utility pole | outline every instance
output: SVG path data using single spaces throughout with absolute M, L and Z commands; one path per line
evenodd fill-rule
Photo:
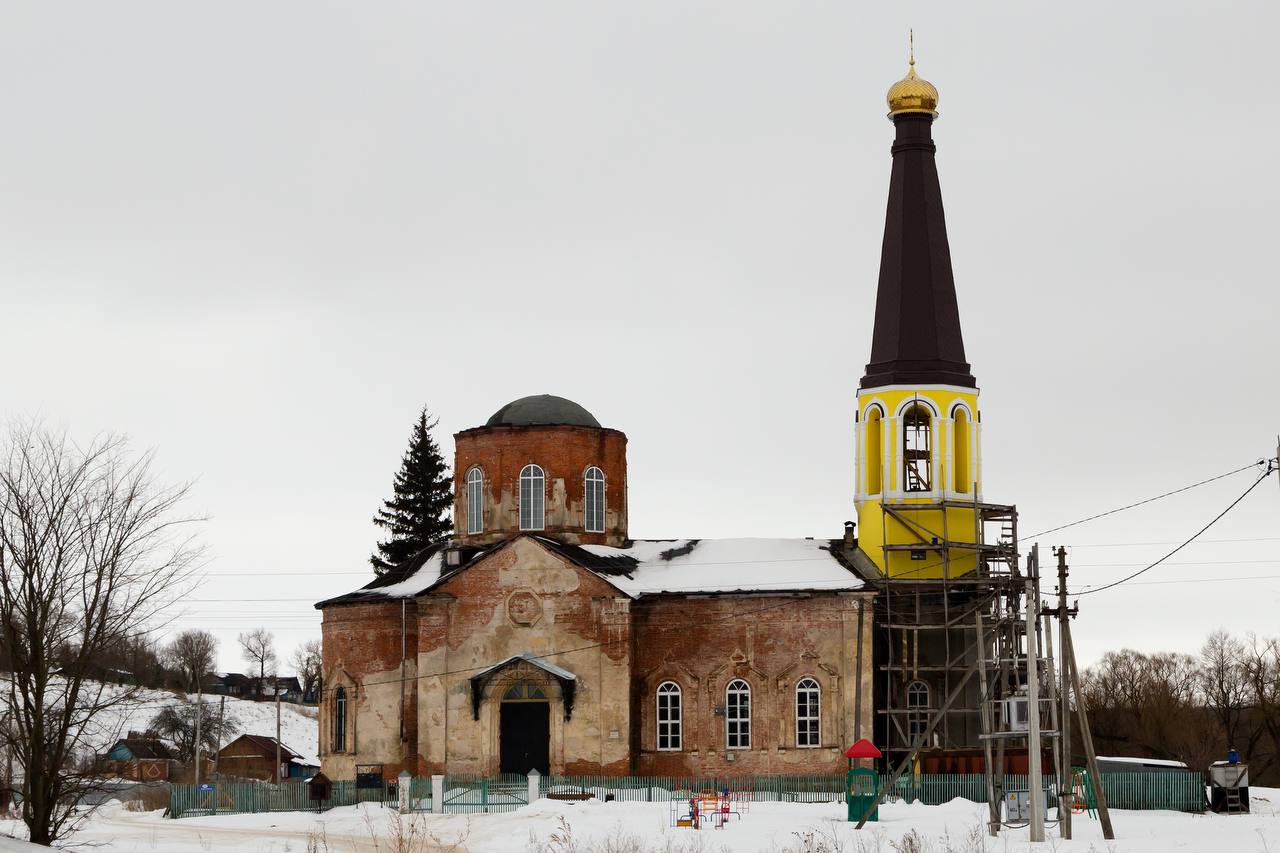
M 195 759 L 194 782 L 198 789 L 200 781 L 201 739 L 202 705 L 202 696 L 200 680 L 201 679 L 197 678 L 197 696 L 195 726 L 195 748 L 194 755 Z
M 1044 680 L 1046 687 L 1046 700 L 1050 715 L 1049 728 L 1061 738 L 1061 730 L 1058 713 L 1059 707 L 1056 692 L 1057 681 L 1053 637 L 1048 621 L 1050 617 L 1048 611 L 1041 607 L 1040 612 L 1043 618 L 1037 622 L 1037 643 L 1039 647 L 1042 637 L 1045 661 Z M 1059 822 L 1061 826 L 1063 804 L 1061 781 L 1063 777 L 1060 749 L 1056 744 L 1051 752 L 1053 759 L 1052 778 L 1058 791 Z M 1043 633 L 1039 632 L 1043 626 Z
M 226 695 L 224 694 L 220 697 L 219 720 L 219 742 L 218 744 L 220 748 L 221 733 L 225 731 L 225 709 Z M 215 753 L 215 775 L 217 772 L 218 767 L 217 758 L 217 753 Z
M 1067 616 L 1067 577 L 1068 571 L 1065 548 L 1059 547 L 1055 552 L 1058 563 L 1058 605 L 1057 616 L 1059 620 L 1060 684 L 1059 695 L 1061 706 L 1059 714 L 1060 726 L 1060 769 L 1063 777 L 1059 779 L 1060 835 L 1065 840 L 1072 840 L 1072 802 L 1062 807 L 1064 791 L 1069 798 L 1074 798 L 1074 777 L 1071 752 L 1071 719 L 1069 669 L 1065 643 Z
M 280 777 L 281 757 L 281 705 L 279 683 L 279 679 L 277 675 L 274 680 L 275 684 L 276 724 L 276 735 L 275 780 L 278 785 L 281 781 Z
M 985 779 L 988 807 L 988 832 L 993 837 L 997 837 L 1000 826 L 1000 803 L 996 793 L 992 748 L 990 738 L 983 738 Z M 989 692 L 988 676 L 986 666 L 984 644 L 980 642 L 977 647 L 980 705 L 980 720 L 983 735 L 992 735 L 992 707 L 993 699 Z M 978 637 L 985 637 L 984 623 L 981 608 L 975 615 Z
M 1070 768 L 1069 735 L 1070 730 L 1071 696 L 1075 698 L 1075 713 L 1080 729 L 1090 783 L 1094 791 L 1101 825 L 1105 840 L 1115 840 L 1114 832 L 1092 738 L 1090 726 L 1079 683 L 1078 671 L 1070 628 L 1070 619 L 1077 613 L 1077 608 L 1066 607 L 1068 569 L 1065 548 L 1059 547 L 1056 552 L 1059 572 L 1059 607 L 1056 614 L 1060 620 L 1061 642 L 1061 666 L 1063 673 L 1063 734 L 1064 764 Z M 1063 826 L 1064 833 L 1071 830 L 1070 822 L 1068 817 Z
M 1028 704 L 1028 768 L 1029 802 L 1031 811 L 1029 840 L 1033 843 L 1044 842 L 1044 790 L 1042 786 L 1042 767 L 1040 714 L 1039 710 L 1038 669 L 1039 652 L 1037 643 L 1038 603 L 1037 587 L 1038 569 L 1038 549 L 1034 545 L 1028 561 L 1028 576 L 1026 580 L 1026 605 L 1025 609 Z

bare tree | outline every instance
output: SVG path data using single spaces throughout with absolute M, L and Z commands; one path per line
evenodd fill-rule
M 200 721 L 200 747 L 206 756 L 217 753 L 224 738 L 234 732 L 234 725 L 225 719 L 214 704 L 184 704 L 164 708 L 148 723 L 148 729 L 175 746 L 178 757 L 183 763 L 194 760 L 196 740 L 196 718 L 198 712 Z
M 258 678 L 254 697 L 260 699 L 263 686 L 268 672 L 274 676 L 277 657 L 274 648 L 274 638 L 272 633 L 263 627 L 239 634 L 238 641 L 241 647 L 243 659 L 248 663 L 258 668 Z
M 1246 652 L 1244 644 L 1223 630 L 1212 632 L 1202 647 L 1200 657 L 1200 690 L 1206 704 L 1212 711 L 1219 722 L 1225 741 L 1221 746 L 1224 753 L 1226 748 L 1243 747 L 1251 755 L 1253 743 L 1242 741 L 1244 717 L 1250 693 L 1248 673 L 1245 666 Z
M 322 646 L 320 640 L 310 640 L 302 643 L 294 650 L 291 660 L 302 686 L 304 695 L 313 695 L 319 691 L 322 673 Z
M 106 437 L 80 448 L 67 437 L 30 423 L 12 426 L 0 454 L 0 638 L 10 659 L 12 675 L 0 701 L 9 723 L 3 734 L 22 771 L 23 815 L 32 842 L 48 846 L 71 830 L 86 811 L 76 809 L 82 797 L 102 784 L 90 773 L 77 771 L 103 725 L 104 711 L 133 702 L 136 687 L 91 681 L 97 660 L 106 650 L 120 647 L 130 636 L 144 634 L 192 582 L 200 554 L 191 541 L 193 518 L 177 514 L 187 487 L 163 488 L 153 478 L 151 453 L 131 454 L 122 438 Z
M 218 642 L 211 632 L 200 629 L 190 629 L 180 633 L 164 649 L 164 659 L 167 665 L 181 673 L 189 692 L 197 692 L 205 675 L 213 669 Z

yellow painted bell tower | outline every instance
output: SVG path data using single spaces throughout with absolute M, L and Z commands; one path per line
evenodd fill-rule
M 858 388 L 855 436 L 857 533 L 859 549 L 889 578 L 926 580 L 967 575 L 976 570 L 982 549 L 981 468 L 981 430 L 977 383 L 966 361 L 931 131 L 938 102 L 937 88 L 916 74 L 913 54 L 907 75 L 890 88 L 887 98 L 895 138 L 870 361 Z

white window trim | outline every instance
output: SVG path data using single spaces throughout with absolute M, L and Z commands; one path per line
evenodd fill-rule
M 467 511 L 467 533 L 472 534 L 483 533 L 484 476 L 483 471 L 479 466 L 470 469 L 467 474 L 466 479 Z
M 518 480 L 518 502 L 519 528 L 523 531 L 540 531 L 545 529 L 545 472 L 543 468 L 535 463 L 530 463 L 522 468 Z M 539 511 L 535 520 L 531 505 L 529 516 L 529 525 L 525 526 L 524 484 L 526 480 L 526 472 L 530 483 L 530 497 L 537 495 L 536 503 Z M 537 482 L 538 488 L 536 493 L 532 484 Z
M 600 467 L 592 465 L 584 473 L 584 531 L 590 533 L 605 533 L 605 501 L 606 481 L 604 473 Z M 599 483 L 598 499 L 595 503 L 596 512 L 592 513 L 591 491 L 594 483 Z M 599 522 L 598 526 L 593 526 L 593 515 L 598 515 Z
M 795 716 L 796 748 L 821 748 L 821 687 L 814 677 L 805 677 L 798 682 L 795 689 Z M 816 715 L 801 717 L 800 713 L 799 698 L 802 692 L 816 694 Z M 817 731 L 816 736 L 816 742 L 801 744 L 801 728 L 800 724 L 802 720 L 815 722 Z M 806 709 L 810 703 L 806 702 Z
M 750 750 L 753 735 L 752 716 L 752 693 L 750 684 L 743 679 L 733 679 L 726 687 L 725 726 L 726 742 L 726 748 L 736 750 Z M 730 717 L 732 706 L 729 700 L 729 695 L 735 691 L 745 696 L 746 716 L 733 718 Z M 738 745 L 730 744 L 729 724 L 731 720 L 738 722 L 739 726 L 738 737 L 739 741 Z M 746 743 L 742 744 L 742 725 L 745 721 L 746 725 Z M 740 702 L 738 708 L 743 707 Z M 741 688 L 734 687 L 740 684 Z
M 918 679 L 908 683 L 906 695 L 906 704 L 908 712 L 907 736 L 910 743 L 914 744 L 919 734 L 913 730 L 917 721 L 917 714 L 922 715 L 919 721 L 922 725 L 921 731 L 928 727 L 929 706 L 932 698 L 931 689 L 927 683 Z M 911 700 L 913 689 L 918 683 L 923 689 L 924 705 L 912 704 Z
M 671 752 L 680 752 L 683 748 L 683 691 L 679 684 L 669 680 L 661 683 L 655 693 L 655 746 L 658 751 Z M 677 714 L 673 720 L 670 716 L 670 707 L 668 707 L 668 719 L 663 721 L 661 717 L 661 700 L 663 696 L 675 696 L 677 705 Z M 668 726 L 667 731 L 668 743 L 672 742 L 674 733 L 675 746 L 661 746 L 662 728 L 664 723 Z M 669 686 L 675 689 L 663 691 Z

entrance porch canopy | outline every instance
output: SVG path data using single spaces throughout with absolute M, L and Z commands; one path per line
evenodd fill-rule
M 483 670 L 470 678 L 473 710 L 473 719 L 479 720 L 483 693 L 485 687 L 493 677 L 506 668 L 519 662 L 526 662 L 546 672 L 557 680 L 561 688 L 564 701 L 564 712 L 566 721 L 571 719 L 576 687 L 576 676 L 568 670 L 550 663 L 527 651 L 508 658 Z

